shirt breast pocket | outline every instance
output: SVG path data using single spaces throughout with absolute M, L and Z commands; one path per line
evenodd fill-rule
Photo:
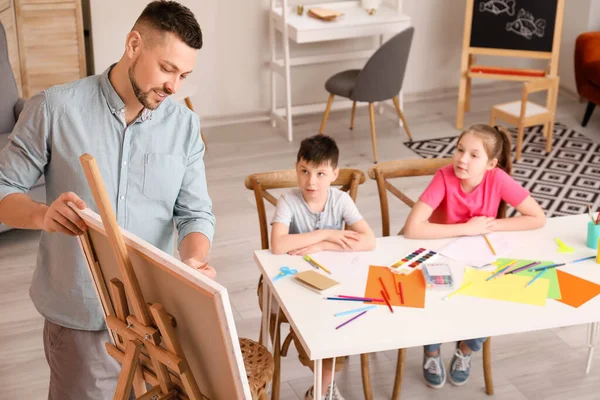
M 153 153 L 147 153 L 144 157 L 144 171 L 143 192 L 144 196 L 151 200 L 174 204 L 180 190 L 185 170 L 184 157 L 180 155 L 176 155 Z

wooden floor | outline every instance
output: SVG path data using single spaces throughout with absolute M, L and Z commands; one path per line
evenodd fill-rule
M 289 143 L 281 130 L 272 128 L 268 122 L 234 125 L 203 130 L 209 147 L 206 159 L 208 182 L 217 221 L 217 231 L 209 262 L 218 269 L 218 281 L 228 288 L 239 335 L 257 339 L 260 315 L 256 294 L 256 285 L 259 274 L 251 253 L 261 245 L 253 194 L 243 187 L 244 177 L 253 172 L 293 168 L 299 141 L 318 132 L 321 115 L 311 115 L 294 118 L 294 142 Z M 589 375 L 584 375 L 587 346 L 587 326 L 578 326 L 495 338 L 492 345 L 495 399 L 600 399 L 600 359 L 596 360 Z M 27 295 L 36 258 L 38 231 L 11 231 L 0 235 L 0 379 L 0 399 L 45 399 L 47 394 L 48 370 L 42 347 L 42 321 Z M 475 355 L 472 375 L 468 384 L 459 388 L 449 384 L 438 390 L 427 388 L 422 380 L 422 348 L 410 348 L 407 353 L 407 367 L 403 392 L 403 399 L 486 399 L 480 354 Z M 358 108 L 354 131 L 348 130 L 350 111 L 332 112 L 326 132 L 337 140 L 341 153 L 340 166 L 366 170 L 371 166 L 372 155 L 367 108 Z M 456 98 L 405 104 L 405 114 L 415 140 L 453 135 L 458 132 L 454 129 Z M 379 161 L 417 157 L 402 144 L 407 138 L 390 111 L 377 116 Z M 303 399 L 304 393 L 312 383 L 311 372 L 297 361 L 294 346 L 283 362 L 281 399 Z M 374 399 L 386 399 L 391 397 L 396 360 L 396 352 L 372 354 L 371 363 Z M 586 130 L 579 125 L 586 105 L 572 98 L 561 96 L 556 119 L 600 142 L 600 112 L 593 116 Z M 490 105 L 518 98 L 521 90 L 515 90 L 475 95 L 465 124 L 488 122 Z M 377 234 L 381 234 L 380 214 L 375 181 L 368 181 L 358 189 L 358 207 Z M 359 357 L 351 356 L 346 368 L 337 378 L 338 386 L 346 399 L 363 399 Z M 409 209 L 399 203 L 391 204 L 392 231 L 399 231 Z M 429 179 L 414 179 L 407 193 L 417 198 Z M 451 357 L 453 345 L 447 344 L 441 348 L 446 365 Z M 464 318 L 478 318 L 466 314 Z

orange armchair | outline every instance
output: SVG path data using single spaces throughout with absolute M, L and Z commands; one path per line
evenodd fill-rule
M 582 126 L 586 126 L 591 116 L 596 104 L 600 104 L 600 32 L 587 32 L 578 36 L 576 41 L 574 61 L 575 77 L 578 94 L 582 97 L 588 100 L 588 103 L 584 118 L 582 122 Z

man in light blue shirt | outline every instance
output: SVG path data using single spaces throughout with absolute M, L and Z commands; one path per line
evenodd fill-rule
M 45 90 L 29 99 L 7 145 L 0 152 L 0 222 L 18 228 L 42 230 L 38 259 L 30 291 L 33 303 L 46 320 L 44 328 L 44 346 L 51 373 L 49 399 L 89 399 L 113 398 L 119 367 L 105 352 L 103 343 L 109 340 L 101 308 L 76 238 L 85 228 L 83 221 L 67 206 L 67 202 L 97 210 L 78 157 L 87 152 L 95 157 L 120 226 L 168 253 L 172 253 L 176 226 L 180 256 L 191 267 L 199 267 L 207 256 L 214 233 L 215 220 L 205 178 L 204 151 L 198 116 L 183 106 L 172 102 L 168 96 L 176 92 L 195 64 L 198 49 L 202 47 L 202 36 L 199 25 L 190 10 L 176 2 L 156 1 L 147 6 L 127 36 L 125 53 L 120 61 L 102 74 Z M 47 205 L 34 202 L 26 194 L 43 173 L 46 182 Z M 211 277 L 215 276 L 214 268 L 206 267 L 201 271 Z

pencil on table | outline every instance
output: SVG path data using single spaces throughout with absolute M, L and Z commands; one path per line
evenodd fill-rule
M 492 244 L 486 235 L 483 235 L 484 238 L 493 254 L 494 255 L 496 255 L 497 254 L 493 246 L 492 245 Z
M 385 295 L 383 296 L 385 300 L 386 296 L 388 300 L 391 300 L 391 298 L 388 291 L 387 290 L 383 281 L 381 277 L 377 278 L 379 279 L 380 283 L 385 294 Z
M 392 308 L 390 303 L 384 293 L 382 289 L 381 292 L 381 294 L 385 301 L 385 302 L 390 310 L 392 314 L 393 312 L 394 314 L 394 312 Z
M 398 282 L 398 286 L 400 298 L 401 300 L 401 304 L 404 304 L 404 299 L 402 287 L 402 282 Z

